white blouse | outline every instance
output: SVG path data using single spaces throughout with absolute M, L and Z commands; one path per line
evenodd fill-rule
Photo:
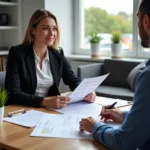
M 48 51 L 47 49 L 46 56 L 43 61 L 42 64 L 42 69 L 41 71 L 40 64 L 40 59 L 37 55 L 35 51 L 34 52 L 35 56 L 35 60 L 36 72 L 37 80 L 36 95 L 43 97 L 46 97 L 48 95 L 48 91 L 49 89 L 54 83 L 53 77 L 50 69 L 50 62 L 48 52 Z

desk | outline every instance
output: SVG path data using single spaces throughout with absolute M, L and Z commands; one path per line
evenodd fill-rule
M 33 130 L 33 128 L 27 128 L 23 127 L 13 124 L 5 122 L 1 125 L 0 126 L 0 147 L 13 150 L 23 149 L 26 150 L 108 150 L 104 146 L 95 141 L 89 140 L 67 139 L 61 138 L 46 138 L 34 137 L 30 137 L 30 134 Z M 45 112 L 53 113 L 57 113 L 57 112 L 50 110 L 45 109 L 47 108 L 37 108 L 22 106 L 14 105 L 10 105 L 12 106 L 6 106 L 5 109 L 5 115 L 6 117 L 7 113 L 13 111 L 21 109 L 27 109 L 25 110 L 33 109 Z

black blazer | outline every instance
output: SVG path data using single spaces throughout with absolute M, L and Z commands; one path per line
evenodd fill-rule
M 6 89 L 9 93 L 9 97 L 6 103 L 6 105 L 11 104 L 17 104 L 35 106 L 40 106 L 41 103 L 43 99 L 43 97 L 37 96 L 35 94 L 37 83 L 34 54 L 33 47 L 32 45 L 19 45 L 17 46 L 11 47 L 8 57 L 6 71 L 5 87 Z M 48 96 L 53 96 L 60 95 L 58 88 L 61 78 L 61 76 L 63 80 L 66 85 L 69 85 L 70 89 L 73 90 L 77 87 L 80 82 L 80 81 L 74 74 L 71 68 L 71 67 L 64 56 L 62 48 L 59 52 L 53 48 L 49 48 L 48 51 L 49 51 L 50 67 L 54 80 L 54 85 L 49 89 Z

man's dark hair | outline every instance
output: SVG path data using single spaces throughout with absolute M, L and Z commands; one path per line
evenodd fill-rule
M 141 3 L 139 8 L 140 12 L 144 15 L 146 14 L 150 16 L 150 0 L 141 0 Z

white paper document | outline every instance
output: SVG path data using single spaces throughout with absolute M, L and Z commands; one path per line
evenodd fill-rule
M 32 127 L 36 126 L 36 125 L 38 122 L 46 113 L 34 110 L 30 110 L 28 111 L 24 114 L 17 116 L 11 117 L 7 117 L 2 120 L 19 125 L 27 127 Z
M 81 120 L 82 116 L 66 115 L 48 114 L 50 115 L 44 115 L 44 116 L 39 122 L 36 126 L 34 130 L 33 131 L 30 136 L 48 137 L 66 138 L 84 139 L 88 139 L 93 140 L 93 138 L 91 134 L 87 132 L 80 132 L 79 127 L 79 121 Z
M 119 107 L 133 104 L 133 102 L 132 101 L 128 101 L 119 99 L 115 99 L 111 98 L 101 97 L 97 96 L 96 98 L 96 102 L 101 105 L 103 106 L 107 105 L 111 105 L 115 102 L 117 102 L 117 105 L 116 103 L 115 107 Z
M 100 114 L 102 107 L 102 106 L 95 103 L 91 103 L 84 101 L 80 101 L 82 102 L 73 103 L 69 104 L 63 108 L 61 109 L 52 109 L 58 112 L 62 113 L 66 115 L 81 115 L 87 117 L 98 117 L 99 113 Z
M 47 137 L 65 138 L 85 139 L 93 140 L 92 134 L 89 133 L 85 131 L 81 132 L 80 133 L 79 127 L 79 123 L 83 116 L 71 115 L 66 115 L 50 114 L 46 114 L 48 115 L 44 115 L 37 125 L 33 131 L 30 136 Z M 112 127 L 117 128 L 121 125 L 111 122 L 110 124 L 108 121 L 108 125 L 112 126 Z
M 102 76 L 91 78 L 87 78 L 82 81 L 79 85 L 69 96 L 70 100 L 71 99 L 70 103 L 78 102 L 79 101 L 83 100 L 85 96 L 86 96 L 92 92 L 106 79 L 109 74 L 107 74 Z

